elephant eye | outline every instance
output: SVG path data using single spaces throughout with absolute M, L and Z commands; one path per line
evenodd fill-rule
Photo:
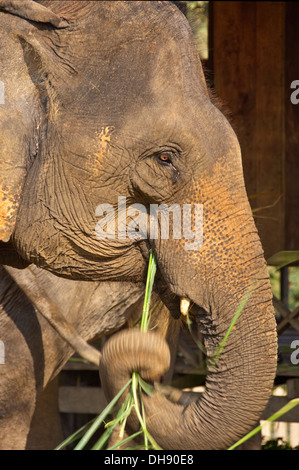
M 168 153 L 161 153 L 163 154 L 158 155 L 158 159 L 159 163 L 165 164 L 173 166 L 171 157 L 170 156 Z
M 161 165 L 168 166 L 172 171 L 175 182 L 180 175 L 180 174 L 178 170 L 174 164 L 173 163 L 173 154 L 169 152 L 162 152 L 157 155 L 157 159 L 159 164 Z

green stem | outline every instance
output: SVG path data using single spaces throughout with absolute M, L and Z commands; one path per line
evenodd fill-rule
M 152 250 L 150 253 L 148 269 L 146 285 L 145 292 L 145 296 L 143 309 L 140 328 L 143 332 L 147 331 L 149 323 L 149 318 L 150 300 L 156 272 L 156 262 L 154 254 L 153 255 Z
M 231 332 L 237 321 L 253 292 L 254 288 L 251 288 L 244 296 L 239 304 L 235 314 L 229 327 L 224 337 L 216 349 L 214 353 L 211 358 L 211 364 L 210 362 L 211 367 L 215 366 L 221 355 L 227 341 Z
M 93 435 L 97 430 L 106 417 L 111 411 L 121 396 L 130 385 L 132 381 L 132 379 L 130 379 L 126 384 L 103 411 L 95 420 L 92 425 L 83 437 L 79 442 L 74 449 L 75 450 L 82 450 Z
M 275 413 L 262 424 L 253 429 L 253 430 L 230 447 L 228 450 L 232 450 L 234 449 L 250 438 L 261 430 L 266 424 L 270 422 L 270 423 L 276 420 L 296 406 L 299 405 L 299 398 L 297 398 L 292 400 Z

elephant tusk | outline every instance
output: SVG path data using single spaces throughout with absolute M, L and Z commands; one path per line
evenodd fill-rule
M 190 307 L 191 302 L 190 299 L 183 297 L 180 300 L 180 309 L 181 313 L 185 316 L 187 315 Z

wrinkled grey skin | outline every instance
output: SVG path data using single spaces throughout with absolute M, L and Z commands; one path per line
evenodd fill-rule
M 198 400 L 182 405 L 157 393 L 145 400 L 148 427 L 159 445 L 166 449 L 225 449 L 250 429 L 257 421 L 268 400 L 276 370 L 276 333 L 271 291 L 265 260 L 245 190 L 239 144 L 230 124 L 211 101 L 188 23 L 175 6 L 167 2 L 56 2 L 51 0 L 38 2 L 50 10 L 47 23 L 46 10 L 35 9 L 32 2 L 26 2 L 34 12 L 34 21 L 22 18 L 8 8 L 0 17 L 2 80 L 5 84 L 6 104 L 0 108 L 2 139 L 0 189 L 2 204 L 0 216 L 1 262 L 21 267 L 31 263 L 70 280 L 143 282 L 145 278 L 149 250 L 153 248 L 158 264 L 156 289 L 173 316 L 177 318 L 180 296 L 189 298 L 203 334 L 208 357 L 212 356 L 225 334 L 244 296 L 250 295 L 217 363 L 210 362 L 205 394 Z M 99 240 L 95 233 L 97 205 L 107 203 L 117 206 L 118 196 L 126 196 L 127 204 L 142 203 L 148 210 L 150 204 L 201 204 L 203 208 L 204 244 L 195 250 L 186 250 L 186 239 L 131 239 Z M 136 368 L 147 380 L 156 380 L 169 366 L 167 347 L 159 336 L 136 331 L 117 334 L 105 346 L 99 372 L 109 399 Z

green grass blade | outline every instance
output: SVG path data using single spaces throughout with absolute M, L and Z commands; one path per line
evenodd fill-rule
M 139 407 L 139 402 L 137 397 L 137 393 L 138 383 L 139 377 L 137 373 L 133 373 L 132 376 L 132 392 L 134 400 L 135 410 L 136 413 L 140 423 L 142 430 L 146 437 L 146 438 L 151 444 L 155 450 L 162 450 L 158 445 L 153 438 L 148 432 L 145 421 L 141 415 Z
M 272 256 L 267 260 L 267 264 L 270 266 L 275 266 L 275 267 L 277 271 L 282 269 L 282 268 L 291 264 L 299 261 L 299 251 L 281 251 Z
M 94 418 L 94 419 L 90 421 L 83 426 L 74 433 L 66 438 L 66 439 L 57 446 L 54 450 L 61 450 L 67 446 L 68 445 L 78 440 L 86 431 L 90 425 L 94 422 L 96 418 Z
M 82 438 L 76 446 L 74 450 L 82 450 L 93 435 L 107 416 L 113 409 L 117 402 L 121 396 L 130 385 L 132 381 L 132 379 L 130 379 L 127 383 L 113 399 L 96 419 L 89 429 Z
M 122 426 L 122 422 L 126 423 L 125 422 L 127 417 L 130 413 L 133 407 L 133 402 L 132 397 L 130 392 L 126 397 L 124 402 L 119 410 L 115 419 L 106 424 L 106 430 L 101 436 L 91 449 L 92 450 L 102 450 L 104 446 L 110 437 L 113 431 L 118 424 Z
M 149 397 L 154 389 L 154 387 L 146 382 L 139 376 L 138 375 L 138 380 L 142 390 L 143 390 Z
M 116 449 L 122 445 L 126 443 L 131 441 L 132 440 L 136 437 L 137 437 L 142 434 L 142 430 L 139 431 L 133 434 L 112 446 L 107 449 L 108 450 L 112 450 Z
M 115 425 L 120 424 L 124 421 L 126 420 L 126 418 L 130 413 L 132 411 L 133 405 L 131 402 L 128 408 L 126 405 L 125 407 L 121 407 L 119 411 L 120 412 L 115 419 L 106 424 L 105 428 L 115 427 Z
M 91 449 L 92 450 L 104 450 L 104 447 L 107 442 L 109 439 L 112 433 L 114 428 L 117 424 L 116 422 L 116 424 L 112 426 L 105 430 L 101 436 Z
M 262 424 L 253 429 L 253 430 L 230 447 L 228 450 L 232 450 L 239 446 L 241 444 L 246 441 L 258 432 L 268 423 L 270 423 L 278 419 L 283 415 L 299 404 L 299 398 L 297 398 L 292 400 L 275 413 Z
M 244 308 L 252 294 L 254 288 L 251 288 L 244 296 L 239 304 L 235 314 L 227 331 L 224 337 L 216 349 L 214 353 L 211 358 L 211 366 L 214 367 L 219 359 L 231 332 L 236 323 Z
M 132 395 L 131 392 L 130 392 L 125 399 L 125 400 L 118 412 L 116 418 L 108 423 L 107 423 L 105 427 L 107 428 L 111 426 L 114 426 L 115 422 L 117 424 L 121 424 L 122 422 L 126 420 L 127 415 L 129 415 L 132 409 L 133 405 Z
M 152 250 L 150 253 L 148 269 L 146 285 L 145 292 L 145 296 L 143 309 L 140 327 L 141 331 L 147 331 L 149 323 L 149 318 L 150 300 L 156 272 L 157 266 L 154 254 L 153 255 Z
M 202 353 L 206 354 L 206 349 L 202 342 L 197 339 L 194 334 L 192 330 L 192 322 L 189 313 L 187 313 L 186 317 L 186 321 L 189 332 L 193 340 L 199 349 Z
M 146 420 L 144 404 L 142 394 L 142 387 L 140 383 L 140 378 L 139 376 L 139 381 L 138 386 L 139 390 L 140 398 L 141 409 L 143 422 L 145 423 L 145 427 L 146 425 Z M 145 432 L 144 437 L 145 450 L 149 450 L 149 440 L 147 435 Z

